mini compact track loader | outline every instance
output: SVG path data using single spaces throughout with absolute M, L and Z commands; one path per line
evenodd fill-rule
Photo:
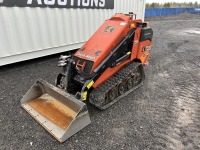
M 58 140 L 58 141 L 63 142 L 86 126 L 91 123 L 85 101 L 87 101 L 98 108 L 102 110 L 107 108 L 122 98 L 129 93 L 141 86 L 145 77 L 143 67 L 147 64 L 152 47 L 152 40 L 153 32 L 147 23 L 142 22 L 140 19 L 136 19 L 136 15 L 131 13 L 127 14 L 117 14 L 105 21 L 89 40 L 74 54 L 70 56 L 61 56 L 58 65 L 64 69 L 58 76 L 56 80 L 56 87 L 42 80 L 38 80 L 25 95 L 22 99 L 21 102 L 22 107 Z

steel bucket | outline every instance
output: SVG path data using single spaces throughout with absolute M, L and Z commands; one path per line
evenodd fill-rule
M 52 85 L 42 80 L 38 80 L 28 91 L 24 96 L 21 101 L 21 106 L 38 122 L 51 134 L 55 137 L 58 141 L 63 142 L 76 133 L 91 123 L 91 122 L 87 108 L 86 104 L 78 100 L 72 95 L 71 95 Z

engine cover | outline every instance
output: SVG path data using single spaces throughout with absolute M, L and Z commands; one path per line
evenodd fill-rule
M 129 23 L 130 19 L 131 18 L 125 15 L 117 14 L 114 16 L 110 19 L 105 21 L 102 25 L 86 43 L 75 53 L 74 58 L 76 62 L 82 70 L 86 73 L 92 73 L 95 68 L 105 59 L 118 44 L 127 34 L 130 29 Z M 77 61 L 80 60 L 79 62 Z

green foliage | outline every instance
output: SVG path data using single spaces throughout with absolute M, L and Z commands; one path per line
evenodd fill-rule
M 146 8 L 150 8 L 150 4 L 148 3 L 146 3 Z
M 159 7 L 159 3 L 154 3 L 150 4 L 151 8 L 155 8 Z
M 163 7 L 168 8 L 170 8 L 171 4 L 172 3 L 166 2 L 168 3 L 164 3 Z

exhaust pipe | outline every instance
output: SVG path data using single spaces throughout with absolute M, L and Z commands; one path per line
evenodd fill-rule
M 24 96 L 21 101 L 21 106 L 38 122 L 51 134 L 55 137 L 58 141 L 63 142 L 82 129 L 91 123 L 91 122 L 87 108 L 86 104 L 80 101 L 73 96 L 50 84 L 45 81 L 40 79 L 41 80 L 36 81 L 33 85 Z

